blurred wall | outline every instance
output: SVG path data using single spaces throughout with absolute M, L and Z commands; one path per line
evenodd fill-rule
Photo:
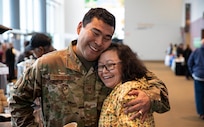
M 190 43 L 193 48 L 194 38 L 201 38 L 201 30 L 204 29 L 204 1 L 202 0 L 156 0 L 152 1 L 146 0 L 125 0 L 125 37 L 124 42 L 133 48 L 134 51 L 138 53 L 141 59 L 146 60 L 164 60 L 165 56 L 165 52 L 170 43 L 176 44 L 183 43 L 187 44 Z M 188 33 L 183 32 L 185 25 L 185 4 L 187 3 L 191 4 L 190 21 L 190 32 Z
M 182 14 L 183 4 L 182 0 L 156 0 L 152 1 L 146 0 L 126 0 L 125 3 L 125 36 L 124 43 L 125 43 L 132 47 L 133 50 L 138 53 L 139 57 L 143 60 L 164 60 L 165 56 L 165 52 L 170 43 L 180 43 L 182 42 L 181 31 L 181 27 L 183 15 Z

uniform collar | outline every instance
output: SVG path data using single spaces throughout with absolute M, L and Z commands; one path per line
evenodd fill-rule
M 77 40 L 75 40 L 71 42 L 68 48 L 67 53 L 66 64 L 67 68 L 69 68 L 80 72 L 87 73 L 87 71 L 86 69 L 80 60 L 77 56 L 75 52 L 73 50 L 73 46 L 77 44 Z M 88 71 L 94 72 L 92 71 L 94 71 L 94 67 L 91 67 Z

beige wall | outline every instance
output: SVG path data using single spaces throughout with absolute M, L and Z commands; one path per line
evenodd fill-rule
M 169 43 L 181 43 L 182 41 L 181 33 L 180 29 L 182 21 L 182 7 L 183 5 L 182 0 L 156 0 L 152 1 L 146 0 L 126 0 L 125 3 L 125 43 L 132 47 L 134 51 L 138 53 L 141 59 L 146 60 L 164 60 L 166 48 L 169 46 Z

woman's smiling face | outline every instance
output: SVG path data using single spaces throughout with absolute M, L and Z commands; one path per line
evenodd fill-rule
M 100 57 L 98 61 L 98 74 L 100 78 L 106 86 L 110 88 L 114 88 L 117 84 L 121 82 L 122 73 L 121 70 L 121 61 L 118 56 L 117 52 L 114 50 L 109 50 L 104 52 L 103 52 Z

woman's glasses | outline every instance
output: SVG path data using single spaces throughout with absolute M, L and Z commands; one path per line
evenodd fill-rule
M 102 72 L 104 68 L 109 71 L 114 70 L 115 69 L 115 65 L 120 63 L 122 62 L 118 62 L 116 63 L 110 63 L 103 65 L 98 65 L 97 70 L 98 68 L 98 72 Z

